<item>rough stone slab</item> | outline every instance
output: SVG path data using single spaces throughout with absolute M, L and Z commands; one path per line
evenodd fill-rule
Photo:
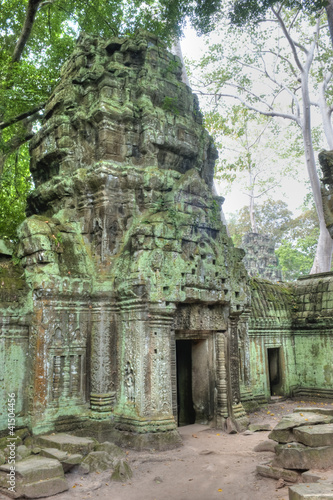
M 327 415 L 323 415 L 314 413 L 304 412 L 298 412 L 283 417 L 280 422 L 276 425 L 269 435 L 269 438 L 281 443 L 287 443 L 293 441 L 294 439 L 292 432 L 292 430 L 296 427 L 311 425 L 324 424 L 328 424 L 332 422 L 333 417 Z
M 81 465 L 89 467 L 89 472 L 99 472 L 108 469 L 112 468 L 114 463 L 114 459 L 105 451 L 96 451 L 88 454 L 83 460 Z
M 302 475 L 303 482 L 310 483 L 318 483 L 316 482 L 324 483 L 328 483 L 333 484 L 333 470 L 320 471 L 316 470 L 308 470 L 310 471 L 303 472 Z
M 279 443 L 289 443 L 293 441 L 294 441 L 294 437 L 292 431 L 288 429 L 286 430 L 277 430 L 274 428 L 270 433 L 268 436 L 271 439 Z
M 315 407 L 309 407 L 307 408 L 298 408 L 293 410 L 293 413 L 297 413 L 301 412 L 302 413 L 307 412 L 311 412 L 324 415 L 333 416 L 333 408 Z
M 48 480 L 40 481 L 36 483 L 30 483 L 23 486 L 18 489 L 17 487 L 17 491 L 24 495 L 27 498 L 35 499 L 36 498 L 49 497 L 65 491 L 69 489 L 66 479 L 58 477 Z
M 86 455 L 94 449 L 96 445 L 94 440 L 90 438 L 74 436 L 69 434 L 63 433 L 57 433 L 57 434 L 38 436 L 37 440 L 37 444 L 42 447 L 51 448 L 56 448 L 60 450 L 65 451 L 71 454 L 76 453 Z
M 46 477 L 50 479 L 58 476 L 63 477 L 63 471 L 60 462 L 56 460 L 44 457 L 36 456 L 31 456 L 19 462 L 16 462 L 16 475 L 17 479 L 22 478 L 25 482 L 30 483 L 42 480 L 44 480 Z M 10 467 L 9 463 L 4 465 L 0 466 L 0 471 L 1 477 L 6 474 L 10 471 Z
M 275 452 L 275 447 L 276 449 L 277 443 L 273 440 L 269 440 L 271 439 L 260 442 L 258 445 L 257 444 L 254 448 L 254 451 L 259 452 Z
M 291 486 L 289 489 L 289 500 L 333 500 L 333 485 L 325 485 L 316 483 L 312 483 L 308 484 L 304 483 L 299 485 Z
M 24 496 L 26 498 L 37 498 L 46 497 L 60 493 L 68 489 L 67 481 L 64 477 L 64 473 L 60 462 L 56 460 L 38 456 L 31 456 L 15 464 L 15 478 L 16 482 L 15 487 L 15 493 L 8 490 L 8 474 L 11 466 L 7 464 L 0 467 L 0 490 L 13 498 L 19 498 Z
M 296 445 L 280 445 L 276 447 L 276 456 L 272 464 L 273 466 L 291 469 L 302 469 L 306 470 L 315 469 L 327 469 L 333 466 L 333 447 L 319 447 L 313 448 L 304 446 L 299 443 Z
M 314 447 L 327 446 L 333 446 L 333 424 L 318 424 L 320 425 L 307 426 L 303 426 L 298 428 L 294 428 L 293 431 L 296 440 L 308 446 Z
M 68 457 L 68 453 L 66 451 L 62 451 L 56 448 L 43 448 L 40 453 L 42 457 L 43 456 L 49 458 L 55 459 L 60 461 L 64 460 Z
M 321 477 L 319 473 L 316 473 L 310 470 L 308 471 L 306 471 L 301 474 L 302 478 L 302 482 L 307 483 L 317 483 Z
M 261 464 L 256 467 L 256 472 L 262 476 L 271 478 L 276 479 L 283 479 L 290 482 L 297 482 L 300 478 L 300 474 L 293 470 L 283 469 L 285 468 L 274 467 L 271 465 Z
M 266 423 L 262 424 L 250 424 L 248 428 L 249 430 L 253 432 L 264 431 L 269 431 L 271 430 L 271 426 L 269 423 Z
M 61 460 L 61 464 L 65 473 L 69 471 L 74 467 L 82 463 L 83 457 L 81 454 L 73 454 L 71 455 L 67 455 L 67 458 Z
M 113 443 L 106 441 L 96 446 L 96 451 L 104 451 L 109 455 L 114 458 L 126 458 L 126 453 L 120 447 Z

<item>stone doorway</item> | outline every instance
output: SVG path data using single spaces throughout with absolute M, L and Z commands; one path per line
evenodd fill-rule
M 190 425 L 195 423 L 204 424 L 208 424 L 213 420 L 214 414 L 214 393 L 213 346 L 212 336 L 204 338 L 193 338 L 193 335 L 176 334 L 176 374 L 177 396 L 177 422 L 178 426 Z
M 280 395 L 280 393 L 282 382 L 281 370 L 280 355 L 280 347 L 276 348 L 267 348 L 268 372 L 270 392 L 271 396 Z

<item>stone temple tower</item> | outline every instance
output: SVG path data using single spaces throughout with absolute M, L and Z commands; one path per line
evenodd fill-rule
M 181 80 L 181 64 L 156 37 L 141 32 L 130 38 L 105 40 L 84 35 L 79 38 L 75 51 L 63 68 L 61 78 L 46 107 L 44 123 L 31 143 L 31 169 L 36 187 L 29 200 L 29 216 L 20 228 L 17 254 L 24 269 L 16 302 L 3 313 L 3 324 L 14 332 L 4 346 L 8 363 L 15 357 L 19 362 L 15 384 L 21 410 L 19 424 L 29 426 L 35 434 L 59 430 L 69 430 L 88 434 L 109 433 L 116 441 L 139 447 L 154 444 L 155 448 L 176 445 L 179 441 L 177 424 L 207 423 L 224 428 L 230 420 L 238 428 L 244 427 L 246 419 L 241 400 L 241 392 L 248 382 L 244 362 L 244 322 L 242 318 L 242 343 L 239 343 L 239 321 L 248 306 L 247 274 L 242 263 L 243 251 L 234 248 L 219 217 L 222 198 L 211 195 L 216 152 L 211 139 L 203 127 L 196 97 Z M 4 377 L 9 377 L 12 369 L 7 365 Z

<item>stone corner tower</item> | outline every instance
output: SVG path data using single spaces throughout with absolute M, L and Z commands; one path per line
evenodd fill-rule
M 241 402 L 241 387 L 247 384 L 246 371 L 240 369 L 239 319 L 248 305 L 247 275 L 242 262 L 243 252 L 234 248 L 220 219 L 221 198 L 211 195 L 216 151 L 211 139 L 203 127 L 197 99 L 181 80 L 180 60 L 168 52 L 155 36 L 139 33 L 130 38 L 105 40 L 82 35 L 72 55 L 63 68 L 61 79 L 46 107 L 44 124 L 31 143 L 31 169 L 36 187 L 29 200 L 29 216 L 19 229 L 18 255 L 24 268 L 27 293 L 26 337 L 29 363 L 21 367 L 22 419 L 36 433 L 67 429 L 111 433 L 116 440 L 140 447 L 147 446 L 163 447 L 178 444 L 177 424 L 208 423 L 223 428 L 230 418 L 239 429 L 245 427 L 246 417 Z

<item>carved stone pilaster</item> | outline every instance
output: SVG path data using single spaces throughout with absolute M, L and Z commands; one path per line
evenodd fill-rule
M 115 311 L 112 307 L 101 302 L 95 306 L 93 313 L 93 328 L 91 342 L 91 385 L 90 402 L 92 413 L 92 417 L 97 419 L 106 418 L 111 414 L 116 400 L 115 382 L 114 380 L 117 369 L 116 368 L 114 359 L 112 357 L 114 337 L 117 335 L 114 317 Z
M 226 357 L 225 334 L 221 332 L 216 334 L 216 354 L 217 352 L 216 361 L 216 375 L 217 397 L 217 427 L 223 427 L 223 422 L 228 416 L 228 387 L 227 380 Z
M 231 317 L 229 320 L 229 371 L 230 375 L 231 397 L 232 404 L 235 405 L 240 402 L 240 395 L 239 372 L 239 361 L 238 338 L 238 317 Z

